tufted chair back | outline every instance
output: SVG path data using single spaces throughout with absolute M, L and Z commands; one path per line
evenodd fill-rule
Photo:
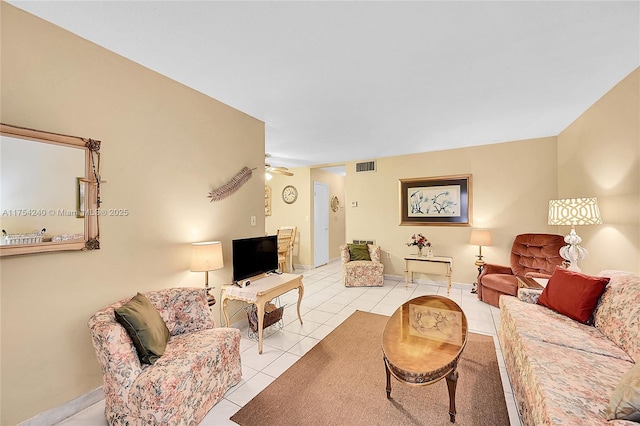
M 532 272 L 551 275 L 557 265 L 562 265 L 563 259 L 559 253 L 560 248 L 565 245 L 562 235 L 548 234 L 521 234 L 516 236 L 511 250 L 510 263 L 513 274 L 517 276 L 525 276 L 526 273 Z

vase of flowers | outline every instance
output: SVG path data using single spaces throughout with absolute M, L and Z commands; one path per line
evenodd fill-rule
M 411 237 L 407 243 L 407 246 L 417 246 L 418 250 L 418 256 L 422 256 L 422 252 L 425 247 L 429 248 L 429 253 L 432 253 L 430 248 L 432 246 L 428 239 L 422 234 L 418 233 L 411 236 Z

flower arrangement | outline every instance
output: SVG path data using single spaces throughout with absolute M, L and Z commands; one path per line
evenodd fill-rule
M 415 234 L 410 238 L 408 244 L 407 242 L 407 246 L 417 246 L 419 250 L 422 250 L 422 248 L 427 247 L 431 247 L 431 243 L 423 234 L 419 233 L 420 234 Z

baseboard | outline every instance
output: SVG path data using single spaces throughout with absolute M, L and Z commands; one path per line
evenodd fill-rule
M 316 268 L 312 265 L 294 264 L 295 271 L 290 272 L 296 274 L 298 270 L 306 271 L 310 271 Z M 339 257 L 336 257 L 329 260 L 326 265 L 341 261 Z M 325 265 L 321 265 L 321 266 L 325 266 Z
M 69 402 L 60 406 L 51 409 L 43 413 L 37 415 L 19 424 L 19 426 L 49 426 L 60 422 L 104 399 L 103 387 L 100 387 L 80 396 Z
M 294 264 L 294 270 L 289 273 L 291 273 L 295 274 L 299 272 L 296 272 L 300 270 L 305 270 L 305 271 L 313 269 L 314 268 L 310 265 L 296 264 Z

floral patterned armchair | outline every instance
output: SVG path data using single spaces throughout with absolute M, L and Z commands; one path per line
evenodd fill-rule
M 108 425 L 194 425 L 199 423 L 213 406 L 220 400 L 228 389 L 239 382 L 241 378 L 240 347 L 240 331 L 233 328 L 217 328 L 208 306 L 205 288 L 174 288 L 148 292 L 144 294 L 159 312 L 171 335 L 164 353 L 153 365 L 141 364 L 134 345 L 125 328 L 118 323 L 113 312 L 130 299 L 122 300 L 100 310 L 90 318 L 88 324 L 97 358 L 103 372 L 103 387 L 105 398 L 105 417 Z
M 383 270 L 384 266 L 381 261 L 381 250 L 379 246 L 368 244 L 367 247 L 369 254 L 370 260 L 351 260 L 351 253 L 349 249 L 349 245 L 344 245 L 340 246 L 340 252 L 343 269 L 343 279 L 345 287 L 378 286 L 383 286 L 384 282 Z

